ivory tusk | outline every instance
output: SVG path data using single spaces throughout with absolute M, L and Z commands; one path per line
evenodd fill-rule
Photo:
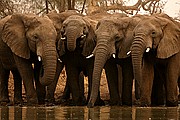
M 86 57 L 88 59 L 94 56 L 94 54 L 92 54 Z
M 65 37 L 61 37 L 61 40 L 65 40 L 67 38 Z
M 61 64 L 62 62 L 62 61 L 59 57 L 58 60 Z
M 113 52 L 112 57 L 115 58 L 116 58 L 116 56 Z
M 126 55 L 128 55 L 132 52 L 130 51 L 126 53 L 128 54 Z
M 87 36 L 84 34 L 82 35 L 81 36 L 82 39 Z
M 38 61 L 41 62 L 42 60 L 41 56 L 38 56 Z
M 146 50 L 146 52 L 149 52 L 150 50 L 149 46 Z

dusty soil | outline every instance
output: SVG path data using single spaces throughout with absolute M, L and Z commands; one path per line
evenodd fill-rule
M 61 96 L 62 96 L 63 91 L 65 86 L 66 78 L 66 74 L 64 69 L 60 75 L 56 89 L 55 94 L 55 99 Z M 109 93 L 107 83 L 106 77 L 104 71 L 103 71 L 100 84 L 101 98 L 104 100 L 108 100 L 109 98 Z M 13 100 L 14 92 L 14 81 L 12 75 L 10 75 L 9 82 L 8 81 L 9 85 L 8 87 L 9 89 L 9 95 L 11 100 Z M 85 78 L 85 83 L 84 81 L 85 90 L 85 94 L 87 97 L 88 84 L 86 76 Z M 25 94 L 24 87 L 22 84 L 23 89 L 22 94 L 23 92 L 23 98 L 25 98 Z

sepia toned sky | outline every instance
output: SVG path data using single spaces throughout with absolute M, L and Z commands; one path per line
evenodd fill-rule
M 165 4 L 164 11 L 165 13 L 172 17 L 177 17 L 179 12 L 180 15 L 180 0 L 167 0 L 167 3 Z
M 163 13 L 164 12 L 170 16 L 173 17 L 173 18 L 178 16 L 178 12 L 180 15 L 180 0 L 160 0 L 163 1 L 167 2 L 165 5 L 164 9 Z M 128 6 L 129 5 L 133 5 L 139 0 L 125 0 Z M 138 12 L 141 14 L 142 14 L 145 12 L 143 11 Z

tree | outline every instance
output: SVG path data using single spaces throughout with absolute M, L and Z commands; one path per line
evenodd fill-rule
M 1 0 L 0 3 L 0 16 L 1 18 L 6 16 L 10 14 L 13 14 L 14 9 L 15 9 L 13 5 L 13 2 L 10 0 Z
M 151 14 L 159 12 L 161 12 L 163 8 L 164 4 L 165 6 L 164 2 L 163 2 L 159 0 L 137 0 L 136 4 L 129 6 L 124 4 L 127 3 L 123 0 L 106 0 L 108 1 L 102 0 L 90 0 L 89 2 L 88 11 L 89 13 L 87 14 L 93 14 L 95 12 L 104 11 L 115 10 L 113 11 L 118 10 L 119 10 L 123 12 L 128 14 L 132 14 L 133 15 L 135 11 L 136 15 L 140 10 L 141 9 L 145 10 L 143 11 L 147 11 Z

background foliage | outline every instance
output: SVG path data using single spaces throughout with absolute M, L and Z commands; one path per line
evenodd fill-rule
M 47 13 L 53 10 L 57 10 L 55 11 L 60 12 L 70 9 L 75 9 L 81 13 L 86 14 L 92 14 L 94 13 L 107 11 L 110 12 L 122 12 L 127 14 L 132 15 L 136 14 L 143 10 L 145 12 L 149 14 L 163 12 L 164 5 L 167 3 L 163 0 L 1 0 L 0 3 L 0 16 L 1 18 L 6 16 L 17 12 L 20 13 L 34 13 L 39 15 Z M 135 1 L 137 2 L 133 4 L 129 4 L 133 2 L 131 1 Z M 180 18 L 180 14 L 179 13 L 178 18 Z

